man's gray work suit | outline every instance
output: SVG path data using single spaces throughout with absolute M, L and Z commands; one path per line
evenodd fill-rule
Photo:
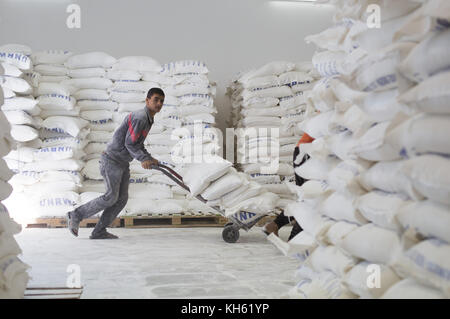
M 91 235 L 96 236 L 105 232 L 107 227 L 110 225 L 126 205 L 128 198 L 128 190 L 130 175 L 129 163 L 133 160 L 133 158 L 141 162 L 153 159 L 144 146 L 145 139 L 152 126 L 154 120 L 146 106 L 145 109 L 130 113 L 116 130 L 111 141 L 108 145 L 106 151 L 102 154 L 100 162 L 100 171 L 106 186 L 106 193 L 103 195 L 75 209 L 73 215 L 75 219 L 80 220 L 87 218 L 103 210 L 101 217 Z

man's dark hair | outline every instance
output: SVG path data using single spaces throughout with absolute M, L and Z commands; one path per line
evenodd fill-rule
M 147 94 L 147 98 L 149 98 L 149 99 L 155 94 L 162 95 L 160 96 L 165 96 L 165 95 L 162 89 L 154 87 L 149 90 Z

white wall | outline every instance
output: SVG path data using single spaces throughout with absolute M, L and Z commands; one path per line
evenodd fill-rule
M 290 3 L 274 4 L 264 0 L 56 0 L 0 0 L 0 44 L 13 43 L 27 44 L 35 51 L 50 49 L 65 49 L 78 53 L 101 50 L 118 58 L 129 55 L 148 55 L 163 63 L 181 59 L 199 59 L 206 62 L 210 71 L 210 78 L 219 84 L 216 104 L 219 109 L 218 126 L 223 129 L 230 114 L 229 100 L 224 95 L 230 79 L 238 72 L 276 60 L 301 61 L 310 60 L 315 48 L 304 43 L 304 36 L 322 31 L 331 24 L 332 11 L 330 7 L 316 6 L 308 4 Z M 69 15 L 66 11 L 67 6 L 72 3 L 80 4 L 81 10 L 81 29 L 68 29 L 65 21 Z

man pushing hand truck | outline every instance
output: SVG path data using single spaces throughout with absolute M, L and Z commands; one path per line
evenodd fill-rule
M 130 176 L 129 163 L 134 159 L 140 161 L 143 169 L 150 169 L 154 166 L 160 164 L 147 151 L 144 146 L 144 142 L 154 122 L 154 115 L 160 111 L 163 105 L 165 96 L 164 92 L 159 88 L 153 88 L 148 91 L 147 95 L 145 108 L 141 110 L 130 113 L 124 120 L 114 133 L 112 141 L 108 145 L 106 151 L 102 154 L 100 162 L 100 172 L 104 179 L 106 190 L 105 194 L 82 205 L 67 213 L 68 221 L 68 227 L 70 231 L 74 236 L 78 236 L 79 225 L 82 220 L 90 217 L 103 210 L 103 212 L 89 239 L 117 239 L 118 237 L 110 233 L 106 230 L 125 206 L 128 200 L 128 191 Z

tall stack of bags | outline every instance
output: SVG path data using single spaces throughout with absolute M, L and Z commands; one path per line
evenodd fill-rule
M 149 89 L 161 86 L 156 82 L 143 79 L 145 73 L 157 74 L 161 68 L 160 63 L 150 57 L 144 56 L 128 56 L 119 58 L 107 75 L 115 81 L 111 90 L 111 99 L 118 104 L 117 112 L 114 114 L 113 119 L 117 127 L 126 119 L 130 112 L 141 110 L 146 106 L 145 102 L 147 95 Z M 161 172 L 154 170 L 149 170 L 143 169 L 140 162 L 136 161 L 131 161 L 130 166 L 131 176 L 129 190 L 129 200 L 124 210 L 123 214 L 154 213 L 176 213 L 181 212 L 182 206 L 178 203 L 172 201 L 173 195 L 170 185 L 161 180 L 162 176 Z M 150 139 L 163 131 L 164 127 L 162 123 L 158 123 L 155 116 L 155 123 L 152 128 L 147 137 L 146 142 Z M 156 158 L 164 162 L 164 157 L 169 155 L 169 149 L 156 149 L 160 152 L 156 154 L 154 149 L 149 149 L 147 145 L 148 151 Z M 166 141 L 170 141 L 170 136 Z
M 84 154 L 82 158 L 84 166 L 81 172 L 83 180 L 82 184 L 79 190 L 79 205 L 83 204 L 101 195 L 104 191 L 103 177 L 99 174 L 99 160 L 102 152 L 106 149 L 106 145 L 111 139 L 115 126 L 112 117 L 113 113 L 117 108 L 117 103 L 111 101 L 109 90 L 112 86 L 113 82 L 105 76 L 117 59 L 108 54 L 100 51 L 91 52 L 73 55 L 64 63 L 67 68 L 68 79 L 62 82 L 63 85 L 73 88 L 73 95 L 76 101 L 75 107 L 79 112 L 78 119 L 85 124 L 84 130 L 86 132 L 81 139 Z
M 12 193 L 12 188 L 8 182 L 14 173 L 7 167 L 6 163 L 2 158 L 15 148 L 15 142 L 10 133 L 11 129 L 11 125 L 5 116 L 3 111 L 0 111 L 0 299 L 13 298 L 23 298 L 26 287 L 29 280 L 29 276 L 27 272 L 29 266 L 22 262 L 18 257 L 22 252 L 13 236 L 21 232 L 21 226 L 11 219 L 7 209 L 2 202 Z M 0 86 L 0 110 L 4 101 L 3 90 Z M 5 74 L 3 64 L 0 68 L 0 74 Z
M 210 156 L 220 155 L 220 136 L 218 130 L 215 126 L 215 115 L 217 111 L 214 101 L 217 85 L 208 78 L 209 70 L 204 62 L 193 60 L 182 60 L 163 64 L 157 77 L 153 74 L 149 73 L 144 74 L 144 79 L 158 81 L 166 96 L 163 110 L 155 116 L 155 122 L 164 125 L 165 129 L 159 136 L 148 136 L 149 150 L 160 147 L 162 142 L 170 148 L 169 157 L 163 157 L 162 160 L 176 166 L 183 163 L 202 163 Z M 208 206 L 195 199 L 185 197 L 188 193 L 178 185 L 172 185 L 172 190 L 176 198 L 184 199 L 185 211 L 192 212 L 215 212 Z
M 313 64 L 324 78 L 315 86 L 308 98 L 318 112 L 297 125 L 315 139 L 313 143 L 301 146 L 301 153 L 312 157 L 295 171 L 309 181 L 297 189 L 300 200 L 287 208 L 287 215 L 293 215 L 304 231 L 290 241 L 304 259 L 298 271 L 300 282 L 291 292 L 293 296 L 307 298 L 448 298 L 450 294 L 450 238 L 447 233 L 450 226 L 450 176 L 449 145 L 445 138 L 450 134 L 448 70 L 450 66 L 448 51 L 450 40 L 450 6 L 446 1 L 434 0 L 424 2 L 379 0 L 374 2 L 381 7 L 381 29 L 370 29 L 367 23 L 370 14 L 366 10 L 369 1 L 336 0 L 335 26 L 305 40 L 316 44 L 322 50 L 313 56 Z
M 228 94 L 231 98 L 233 111 L 232 116 L 232 125 L 237 128 L 237 161 L 241 170 L 249 174 L 250 179 L 261 184 L 264 189 L 277 194 L 281 197 L 279 204 L 282 209 L 297 197 L 291 192 L 287 183 L 292 183 L 294 174 L 292 162 L 294 149 L 303 132 L 297 129 L 296 124 L 304 119 L 311 110 L 311 106 L 307 106 L 306 94 L 312 87 L 318 75 L 314 70 L 311 63 L 293 63 L 281 61 L 275 61 L 241 75 L 233 81 L 228 90 Z
M 51 50 L 34 53 L 32 57 L 38 79 L 34 92 L 42 121 L 39 132 L 39 139 L 25 149 L 17 149 L 21 164 L 17 168 L 17 173 L 12 180 L 14 192 L 9 201 L 10 211 L 14 211 L 14 218 L 23 223 L 31 223 L 35 218 L 44 217 L 58 217 L 65 216 L 66 212 L 79 202 L 78 188 L 81 184 L 81 176 L 79 172 L 83 166 L 82 158 L 85 153 L 81 150 L 84 146 L 83 141 L 88 132 L 85 128 L 87 123 L 77 117 L 79 110 L 75 108 L 76 101 L 72 95 L 76 88 L 60 84 L 67 79 L 67 69 L 63 63 L 72 55 L 69 51 Z

